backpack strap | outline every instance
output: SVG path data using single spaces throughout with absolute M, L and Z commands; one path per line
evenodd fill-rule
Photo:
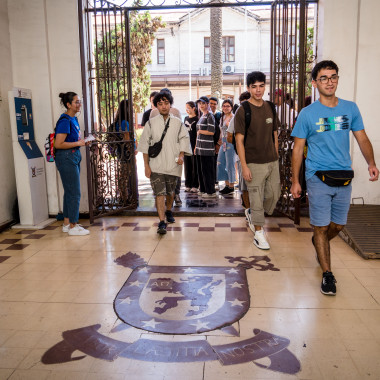
M 247 137 L 247 133 L 250 125 L 251 119 L 251 109 L 248 101 L 245 101 L 241 103 L 244 109 L 245 115 L 245 128 L 244 141 L 244 145 L 245 145 Z
M 271 107 L 273 115 L 273 123 L 275 123 L 277 118 L 277 116 L 276 107 L 274 103 L 270 101 L 267 101 L 267 102 Z M 272 132 L 272 138 L 274 144 L 274 136 Z
M 273 115 L 273 120 L 275 120 L 277 115 L 276 107 L 274 103 L 270 101 L 266 101 L 271 107 Z

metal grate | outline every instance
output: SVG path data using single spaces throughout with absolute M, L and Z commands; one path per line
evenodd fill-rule
M 380 258 L 380 205 L 351 205 L 346 226 L 340 235 L 359 255 L 366 259 Z

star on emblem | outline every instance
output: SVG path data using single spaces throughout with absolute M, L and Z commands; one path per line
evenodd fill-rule
M 208 326 L 209 322 L 203 322 L 199 320 L 198 320 L 196 324 L 189 324 L 196 327 L 196 331 L 198 331 L 203 328 L 205 329 L 209 328 Z
M 244 284 L 241 284 L 235 281 L 233 284 L 230 284 L 231 288 L 242 288 L 243 285 L 244 287 Z
M 162 322 L 156 322 L 154 318 L 149 321 L 143 321 L 141 322 L 145 325 L 142 327 L 150 327 L 155 328 L 156 326 L 156 324 L 160 324 Z
M 138 281 L 138 280 L 135 281 L 128 284 L 130 286 L 136 286 L 138 287 L 144 283 Z
M 130 304 L 132 301 L 130 297 L 126 297 L 125 299 L 121 300 L 122 301 L 118 304 L 126 304 L 124 303 Z
M 233 301 L 227 301 L 231 303 L 231 307 L 234 306 L 241 306 L 242 308 L 243 304 L 244 303 L 247 301 L 241 301 L 235 298 Z
M 191 268 L 186 268 L 185 270 L 184 268 L 184 273 L 193 273 L 195 270 Z
M 239 272 L 236 268 L 232 268 L 226 271 L 229 273 L 232 274 L 237 274 Z

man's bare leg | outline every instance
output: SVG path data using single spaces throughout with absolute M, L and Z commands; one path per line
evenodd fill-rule
M 331 272 L 330 248 L 329 243 L 328 234 L 329 226 L 324 226 L 320 227 L 314 226 L 314 244 L 317 254 L 319 262 L 323 272 L 327 271 Z
M 318 227 L 314 226 L 314 243 L 317 253 L 320 265 L 324 273 L 326 271 L 332 272 L 331 271 L 330 244 L 330 240 L 337 236 L 344 226 L 333 223 L 335 222 L 330 222 L 329 226 Z
M 174 193 L 173 193 L 169 195 L 166 195 L 166 209 L 167 211 L 171 211 L 174 200 Z
M 243 190 L 242 193 L 242 197 L 243 203 L 245 208 L 250 208 L 249 194 L 247 190 Z
M 166 211 L 165 202 L 165 196 L 163 195 L 158 195 L 160 196 L 156 196 L 156 207 L 158 212 L 159 220 L 161 221 L 165 220 L 165 209 Z

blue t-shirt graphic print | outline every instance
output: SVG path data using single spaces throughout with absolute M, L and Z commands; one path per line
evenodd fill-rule
M 306 139 L 308 143 L 308 151 L 306 161 L 306 179 L 310 178 L 319 170 L 350 170 L 352 165 L 350 154 L 350 138 L 349 134 L 350 130 L 357 131 L 364 129 L 363 121 L 359 109 L 355 103 L 338 98 L 338 105 L 335 107 L 328 107 L 323 105 L 318 101 L 301 110 L 291 135 L 295 137 Z

